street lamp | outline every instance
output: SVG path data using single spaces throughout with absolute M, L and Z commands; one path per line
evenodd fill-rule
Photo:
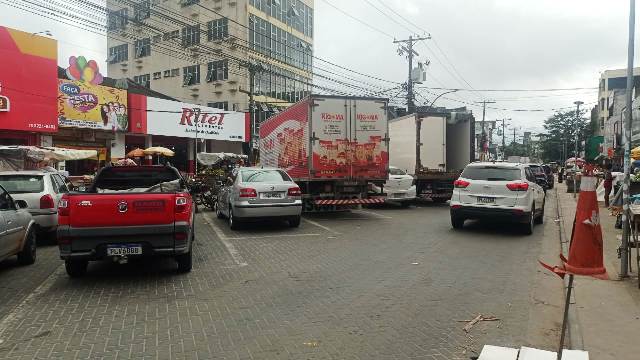
M 580 106 L 585 103 L 581 101 L 575 101 L 574 103 L 576 106 L 576 121 L 575 130 L 576 132 L 575 137 L 575 141 L 574 166 L 576 169 L 576 173 L 574 174 L 573 187 L 573 197 L 576 198 L 577 191 L 576 180 L 577 171 L 578 157 L 578 148 L 579 126 L 579 120 L 580 116 L 579 112 L 580 110 Z

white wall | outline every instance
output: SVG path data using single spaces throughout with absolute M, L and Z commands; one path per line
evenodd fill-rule
M 405 170 L 412 175 L 415 171 L 415 115 L 409 115 L 404 117 L 393 120 L 389 122 L 389 136 L 390 140 L 389 145 L 389 153 L 390 165 Z
M 111 160 L 114 161 L 120 159 L 125 158 L 126 154 L 125 141 L 126 135 L 125 133 L 115 132 L 115 139 L 111 143 Z

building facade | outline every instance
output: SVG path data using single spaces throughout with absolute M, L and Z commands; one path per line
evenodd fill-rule
M 603 149 L 612 157 L 616 157 L 620 161 L 622 155 L 620 152 L 624 144 L 623 128 L 624 120 L 624 110 L 626 107 L 626 83 L 627 69 L 617 69 L 613 70 L 606 70 L 601 73 L 598 91 L 598 103 L 593 115 L 597 116 L 598 127 L 595 135 L 600 135 L 604 137 Z M 634 97 L 638 94 L 637 89 L 640 85 L 640 68 L 634 68 Z M 640 139 L 640 125 L 638 121 L 634 121 L 633 141 L 638 142 Z M 634 111 L 634 120 L 637 118 L 636 111 Z
M 250 72 L 247 64 L 259 64 L 253 91 L 257 105 L 257 122 L 306 96 L 311 88 L 312 77 L 313 31 L 313 0 L 142 0 L 108 0 L 108 75 L 115 78 L 128 78 L 151 89 L 185 102 L 231 111 L 249 111 Z

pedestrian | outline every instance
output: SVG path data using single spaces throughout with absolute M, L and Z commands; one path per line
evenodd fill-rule
M 608 163 L 605 168 L 604 175 L 604 181 L 603 185 L 605 190 L 604 197 L 605 206 L 607 209 L 610 205 L 610 195 L 612 190 L 613 180 L 612 169 L 612 165 Z

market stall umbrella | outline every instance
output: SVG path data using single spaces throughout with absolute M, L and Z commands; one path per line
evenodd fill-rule
M 144 157 L 145 155 L 144 150 L 139 148 L 137 148 L 127 153 L 126 157 L 129 158 L 133 158 Z
M 164 147 L 151 147 L 144 150 L 143 151 L 144 154 L 149 155 L 160 155 L 167 156 L 171 157 L 175 155 L 174 151 Z

